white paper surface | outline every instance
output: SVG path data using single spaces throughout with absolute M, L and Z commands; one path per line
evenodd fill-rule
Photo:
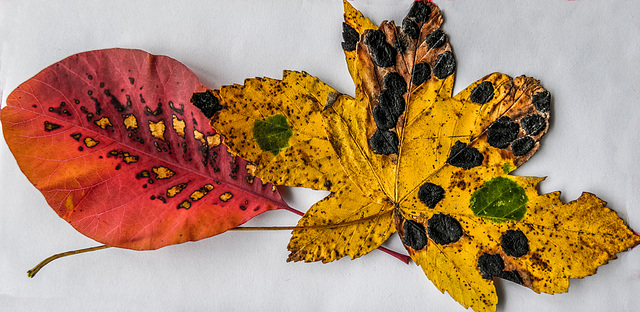
M 46 257 L 59 252 L 98 245 L 77 232 L 49 208 L 41 194 L 23 176 L 2 137 L 0 145 L 0 311 L 132 311 L 145 310 L 168 311 L 378 311 L 394 309 L 404 311 L 464 311 L 448 294 L 441 294 L 414 263 L 407 265 L 377 250 L 354 261 L 344 259 L 328 264 L 285 263 L 290 232 L 233 232 L 196 242 L 146 252 L 112 249 L 62 259 L 49 264 L 33 279 L 27 278 L 26 271 Z M 577 198 L 584 190 L 597 194 L 636 230 L 640 229 L 640 108 L 640 1 L 445 1 L 437 1 L 445 15 L 444 31 L 449 35 L 458 63 L 455 93 L 488 73 L 498 71 L 514 76 L 522 74 L 535 77 L 553 94 L 552 124 L 537 155 L 514 173 L 518 175 L 550 176 L 540 185 L 541 192 L 562 191 L 565 202 Z M 342 1 L 107 1 L 46 1 L 4 0 L 0 5 L 0 87 L 3 103 L 14 88 L 46 67 L 74 53 L 109 47 L 137 48 L 175 58 L 193 70 L 205 85 L 212 88 L 257 76 L 280 78 L 283 69 L 305 70 L 340 91 L 354 95 L 341 48 Z M 619 254 L 619 258 L 598 269 L 598 275 L 572 281 L 569 293 L 553 295 L 539 294 L 510 282 L 498 281 L 499 311 L 635 311 L 640 305 L 640 249 Z M 412 1 L 353 1 L 353 5 L 378 24 L 385 19 L 401 22 Z M 305 209 L 326 194 L 296 189 L 282 193 L 294 208 Z M 256 217 L 249 225 L 295 225 L 297 216 L 278 210 Z M 404 253 L 398 237 L 394 234 L 387 245 Z

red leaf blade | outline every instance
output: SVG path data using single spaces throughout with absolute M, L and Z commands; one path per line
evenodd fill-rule
M 189 102 L 193 93 L 206 91 L 195 75 L 183 65 L 168 57 L 151 55 L 141 50 L 109 49 L 81 53 L 67 58 L 47 68 L 21 85 L 10 94 L 1 115 L 4 136 L 21 169 L 32 183 L 41 191 L 52 208 L 80 232 L 93 239 L 110 246 L 142 250 L 206 238 L 235 227 L 264 211 L 287 207 L 273 185 L 265 185 L 251 175 L 251 168 L 244 160 L 230 155 L 201 112 Z

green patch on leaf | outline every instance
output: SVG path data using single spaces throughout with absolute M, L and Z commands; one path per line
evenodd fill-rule
M 285 116 L 280 114 L 272 116 L 268 117 L 263 120 L 256 120 L 254 124 L 253 133 L 254 138 L 262 150 L 271 152 L 275 156 L 283 149 L 289 146 L 288 141 L 293 134 Z
M 471 197 L 470 204 L 471 209 L 476 216 L 487 218 L 495 222 L 500 222 L 510 220 L 520 221 L 524 216 L 527 209 L 526 204 L 528 201 L 524 188 L 517 183 L 507 178 L 501 177 L 496 177 L 484 183 L 482 187 L 474 192 Z
M 506 162 L 505 162 L 502 167 L 503 171 L 506 174 L 508 174 L 515 169 L 513 167 L 510 163 Z

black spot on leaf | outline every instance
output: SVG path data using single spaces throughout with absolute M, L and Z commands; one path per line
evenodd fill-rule
M 370 30 L 367 34 L 364 42 L 368 47 L 371 55 L 376 66 L 383 67 L 389 67 L 395 65 L 396 59 L 396 51 L 394 47 L 389 44 L 386 40 L 386 36 L 382 30 Z
M 386 130 L 377 129 L 373 136 L 371 137 L 370 142 L 372 149 L 376 154 L 389 155 L 397 153 L 398 149 L 398 143 L 399 143 L 397 135 L 393 132 Z
M 505 267 L 504 262 L 500 255 L 496 254 L 482 254 L 478 259 L 478 263 L 477 265 L 482 274 L 483 279 L 491 280 L 493 276 L 497 276 L 501 275 Z
M 523 281 L 521 277 L 517 271 L 502 271 L 500 275 L 498 277 L 511 281 L 518 284 L 523 284 Z
M 431 70 L 430 66 L 426 63 L 419 63 L 414 65 L 412 72 L 412 84 L 418 86 L 425 82 L 431 78 Z
M 348 51 L 354 51 L 359 40 L 359 35 L 357 31 L 349 25 L 347 23 L 343 23 L 343 29 L 342 34 L 344 42 L 343 41 L 342 46 L 343 50 Z
M 437 57 L 435 64 L 433 68 L 433 74 L 439 79 L 444 79 L 454 73 L 456 65 L 455 57 L 451 51 L 445 51 Z
M 520 121 L 521 127 L 530 135 L 536 135 L 546 128 L 547 124 L 546 119 L 540 115 L 536 114 L 532 114 L 522 118 Z
M 406 82 L 402 76 L 396 72 L 393 72 L 386 74 L 383 80 L 383 84 L 386 89 L 391 91 L 395 95 L 403 95 L 407 90 L 407 86 Z
M 409 18 L 404 18 L 402 24 L 402 31 L 413 40 L 417 40 L 419 36 L 420 30 L 417 24 L 413 19 Z
M 470 93 L 470 100 L 475 103 L 480 104 L 484 104 L 490 101 L 494 96 L 494 88 L 491 82 L 485 81 L 476 86 Z
M 211 118 L 215 113 L 219 111 L 223 108 L 220 104 L 218 99 L 209 91 L 204 91 L 206 92 L 195 93 L 194 92 L 190 100 L 196 107 L 200 109 L 207 118 Z
M 498 148 L 507 148 L 512 141 L 516 139 L 519 131 L 519 127 L 513 120 L 506 116 L 503 116 L 498 119 L 492 123 L 488 129 L 487 134 L 487 141 L 490 146 Z
M 394 127 L 399 117 L 401 116 L 405 109 L 405 100 L 400 94 L 394 93 L 392 89 L 384 89 L 381 93 L 378 99 L 379 101 L 377 107 L 373 110 L 378 110 L 378 119 L 384 115 L 384 119 L 379 119 L 381 123 L 376 122 L 381 129 L 389 129 Z M 374 116 L 374 120 L 376 120 L 376 116 Z
M 401 116 L 405 109 L 405 102 L 404 98 L 400 95 L 393 92 L 393 90 L 388 89 L 382 91 L 379 97 L 379 104 L 377 105 L 384 107 L 391 114 L 397 119 L 400 115 Z
M 324 187 L 327 189 L 331 189 L 332 183 L 330 180 L 326 180 L 324 183 Z
M 410 220 L 405 220 L 403 225 L 404 235 L 402 239 L 403 244 L 412 248 L 415 250 L 421 250 L 426 246 L 427 242 L 427 236 L 423 224 Z
M 427 207 L 431 208 L 435 208 L 438 202 L 444 198 L 445 190 L 440 186 L 432 183 L 426 182 L 420 188 L 418 193 L 418 197 L 420 201 L 424 203 Z
M 381 30 L 372 30 L 368 31 L 366 36 L 364 42 L 369 48 L 373 47 L 377 47 L 382 45 L 387 42 L 386 41 L 386 37 L 383 31 Z
M 415 1 L 410 9 L 410 10 L 407 15 L 407 16 L 412 18 L 416 20 L 416 22 L 423 23 L 427 21 L 428 21 L 430 13 L 430 9 L 424 2 L 420 1 Z
M 454 145 L 450 150 L 450 153 L 446 162 L 454 166 L 459 167 L 465 169 L 469 169 L 481 165 L 485 157 L 475 148 L 469 147 L 464 143 L 457 141 Z
M 396 118 L 380 105 L 377 105 L 373 110 L 372 114 L 375 122 L 378 128 L 386 130 L 393 128 L 396 124 L 398 119 L 396 116 Z
M 519 257 L 526 255 L 529 251 L 529 246 L 527 238 L 522 231 L 518 230 L 508 230 L 501 236 L 501 245 L 503 250 L 508 256 Z
M 430 33 L 425 39 L 425 41 L 430 48 L 432 49 L 436 49 L 441 47 L 445 44 L 447 40 L 447 36 L 446 35 L 441 29 L 437 29 Z
M 113 95 L 111 93 L 109 89 L 105 89 L 104 92 L 106 96 L 110 97 L 110 104 L 114 106 L 115 109 L 119 112 L 120 112 L 124 111 L 126 107 Z
M 456 242 L 462 237 L 463 233 L 462 228 L 459 222 L 455 219 L 449 215 L 441 213 L 432 216 L 428 221 L 427 225 L 427 229 L 429 237 L 437 244 L 444 245 Z
M 534 105 L 537 110 L 544 113 L 550 111 L 550 93 L 547 91 L 542 91 L 533 95 L 532 100 L 533 105 Z
M 534 147 L 535 143 L 534 139 L 528 136 L 524 136 L 516 140 L 511 144 L 512 150 L 514 156 L 522 156 L 526 154 Z
M 409 44 L 407 40 L 406 35 L 404 35 L 400 33 L 398 33 L 398 34 L 395 41 L 393 46 L 397 51 L 399 53 L 404 54 Z

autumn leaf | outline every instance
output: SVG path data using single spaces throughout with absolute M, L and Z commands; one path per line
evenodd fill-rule
M 268 210 L 287 207 L 273 185 L 263 183 L 252 174 L 253 167 L 242 159 L 230 155 L 221 143 L 221 136 L 212 131 L 205 116 L 196 107 L 209 114 L 220 106 L 187 67 L 168 57 L 151 55 L 141 50 L 109 49 L 76 54 L 52 65 L 22 84 L 10 94 L 1 115 L 4 136 L 21 169 L 32 183 L 42 192 L 50 206 L 64 219 L 84 235 L 109 246 L 142 250 L 206 238 L 240 225 L 256 215 Z
M 411 256 L 440 291 L 446 291 L 463 306 L 479 311 L 495 311 L 498 299 L 492 278 L 498 277 L 526 286 L 537 292 L 554 293 L 568 291 L 568 278 L 580 278 L 595 273 L 597 267 L 614 258 L 615 254 L 638 244 L 640 240 L 604 202 L 592 194 L 585 193 L 575 201 L 563 204 L 558 193 L 539 194 L 536 188 L 543 178 L 514 176 L 510 173 L 532 157 L 548 129 L 551 95 L 536 79 L 523 76 L 514 78 L 498 73 L 487 75 L 456 95 L 452 95 L 456 63 L 448 37 L 441 29 L 443 20 L 439 8 L 427 1 L 415 1 L 400 27 L 386 21 L 377 27 L 344 0 L 343 48 L 349 71 L 355 84 L 355 98 L 341 93 L 304 72 L 285 71 L 282 79 L 261 78 L 247 79 L 243 85 L 224 86 L 213 92 L 223 108 L 212 116 L 211 125 L 228 138 L 225 142 L 231 150 L 256 165 L 256 175 L 276 184 L 330 190 L 331 194 L 310 208 L 294 230 L 288 247 L 291 261 L 332 261 L 345 256 L 357 258 L 377 247 L 396 231 Z

